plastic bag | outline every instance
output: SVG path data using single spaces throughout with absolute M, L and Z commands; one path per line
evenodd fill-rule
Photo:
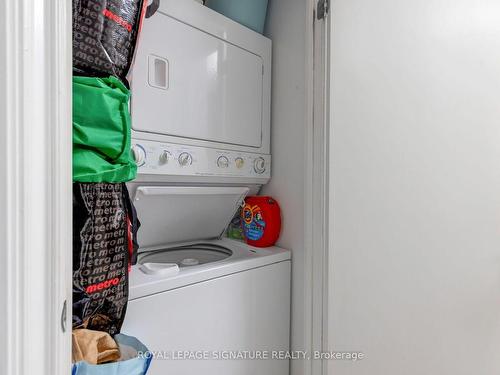
M 107 78 L 83 77 L 73 77 L 73 180 L 80 182 L 107 182 L 111 183 L 126 182 L 135 178 L 137 173 L 137 167 L 131 152 L 131 120 L 129 110 L 129 91 L 121 81 L 112 76 Z
M 136 45 L 147 3 L 143 0 L 73 0 L 73 68 L 77 74 L 97 76 L 104 76 L 113 75 L 124 80 L 131 66 Z
M 136 235 L 132 230 L 131 224 L 134 213 L 125 184 L 91 183 L 73 183 L 73 328 L 83 327 L 88 329 L 108 332 L 112 336 L 119 333 L 124 319 L 128 300 L 128 270 L 134 250 L 133 245 Z
M 149 368 L 152 358 L 151 352 L 150 354 L 147 348 L 138 340 L 136 338 L 120 334 L 119 334 L 114 337 L 121 349 L 125 345 L 126 346 L 134 349 L 137 353 L 136 357 L 131 359 L 107 364 L 97 365 L 92 365 L 85 362 L 78 362 L 73 365 L 72 375 L 145 375 Z

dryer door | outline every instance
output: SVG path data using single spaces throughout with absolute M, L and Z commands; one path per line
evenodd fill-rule
M 161 8 L 154 16 L 145 20 L 132 77 L 132 105 L 133 129 L 137 131 L 169 136 L 260 148 L 262 143 L 263 101 L 263 59 L 257 55 L 206 32 L 169 16 Z
M 139 237 L 140 251 L 146 251 L 174 243 L 217 238 L 222 234 L 233 217 L 236 211 L 249 191 L 248 187 L 207 187 L 163 186 L 139 186 L 135 193 L 134 202 L 141 225 L 138 233 Z

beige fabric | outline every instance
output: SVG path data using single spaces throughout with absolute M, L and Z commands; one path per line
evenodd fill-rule
M 108 333 L 104 332 L 85 329 L 75 329 L 72 333 L 72 339 L 73 343 L 72 348 L 73 363 L 81 361 L 85 361 L 91 364 L 99 364 L 116 361 L 120 358 L 120 352 L 118 346 L 113 338 Z

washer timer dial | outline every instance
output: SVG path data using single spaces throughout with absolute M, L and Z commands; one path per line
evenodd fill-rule
M 264 158 L 263 157 L 259 157 L 255 159 L 254 164 L 254 171 L 259 174 L 263 174 L 266 170 L 266 162 Z

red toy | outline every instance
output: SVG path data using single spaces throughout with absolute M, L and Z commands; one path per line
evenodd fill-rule
M 242 211 L 242 223 L 244 235 L 248 244 L 257 247 L 266 247 L 273 246 L 279 238 L 281 227 L 281 213 L 279 203 L 271 197 L 267 196 L 250 196 L 245 199 L 245 205 Z

